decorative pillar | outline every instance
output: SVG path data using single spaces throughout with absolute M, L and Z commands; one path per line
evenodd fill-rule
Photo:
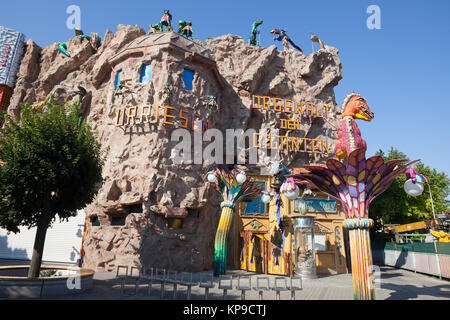
M 248 179 L 244 171 L 233 170 L 229 173 L 222 170 L 217 169 L 208 173 L 207 178 L 210 183 L 221 193 L 224 201 L 221 204 L 222 211 L 217 230 L 215 239 L 214 252 L 214 276 L 225 274 L 226 268 L 227 244 L 227 240 L 231 225 L 234 213 L 237 207 L 237 204 L 241 202 L 250 202 L 255 200 L 261 196 L 261 186 Z
M 222 211 L 221 216 L 217 230 L 215 239 L 214 254 L 214 275 L 217 276 L 225 273 L 226 269 L 227 245 L 227 241 L 233 217 L 236 207 L 233 203 L 225 201 L 221 205 Z
M 361 218 L 355 219 L 346 219 L 343 226 L 349 230 L 349 237 L 351 257 L 352 274 L 354 293 L 354 300 L 374 300 L 375 298 L 372 255 L 370 243 L 369 230 L 374 224 L 373 219 Z

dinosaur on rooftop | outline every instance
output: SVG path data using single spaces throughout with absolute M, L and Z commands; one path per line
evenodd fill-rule
M 165 31 L 163 30 L 164 28 L 166 32 L 167 31 L 171 31 L 173 30 L 172 25 L 172 16 L 169 11 L 170 10 L 164 10 L 163 15 L 160 22 L 161 28 L 160 32 L 161 31 Z
M 187 21 L 185 25 L 181 31 L 181 35 L 187 38 L 191 38 L 193 41 L 193 36 L 192 23 L 191 21 Z
M 335 150 L 336 158 L 341 161 L 347 158 L 352 151 L 360 148 L 366 150 L 367 148 L 365 140 L 362 139 L 360 131 L 356 123 L 355 119 L 360 119 L 366 121 L 370 121 L 374 118 L 374 114 L 370 110 L 369 106 L 363 97 L 356 93 L 351 93 L 346 98 L 343 104 L 342 115 L 343 119 L 338 129 L 338 139 L 335 146 Z
M 258 40 L 257 39 L 257 35 L 260 34 L 260 30 L 257 30 L 257 29 L 263 22 L 263 20 L 257 20 L 259 21 L 255 21 L 252 25 L 251 35 L 248 41 L 248 44 L 256 46 L 259 46 L 260 44 Z
M 287 31 L 283 29 L 279 28 L 281 29 L 274 29 L 270 31 L 270 33 L 276 36 L 273 40 L 278 41 L 283 41 L 283 46 L 288 46 L 288 43 L 298 50 L 302 53 L 303 53 L 303 50 L 294 43 L 287 34 Z
M 149 33 L 147 34 L 151 34 L 156 33 L 161 31 L 162 29 L 161 23 L 156 23 L 158 24 L 151 24 L 150 26 Z

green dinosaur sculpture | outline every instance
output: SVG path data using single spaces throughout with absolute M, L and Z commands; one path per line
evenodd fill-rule
M 260 45 L 258 40 L 257 39 L 257 35 L 260 34 L 260 30 L 257 30 L 257 29 L 263 22 L 263 20 L 257 20 L 259 21 L 255 21 L 252 25 L 251 35 L 249 41 L 248 39 L 248 44 L 256 46 L 258 46 Z
M 84 35 L 83 31 L 81 30 L 76 29 L 75 32 L 75 36 L 81 40 L 87 39 L 90 43 L 91 47 L 96 51 L 97 51 L 101 44 L 101 38 L 98 33 L 91 32 L 90 36 Z M 58 50 L 68 57 L 72 57 L 71 56 L 68 52 L 68 41 L 64 42 L 62 42 L 58 44 Z
M 178 32 L 176 33 L 182 34 L 183 29 L 184 29 L 187 24 L 188 23 L 184 20 L 179 20 L 178 25 L 179 25 Z
M 172 23 L 172 16 L 169 11 L 170 10 L 164 10 L 163 15 L 160 22 L 161 26 L 161 30 L 159 31 L 164 31 L 163 28 L 165 28 L 165 31 L 171 31 L 173 30 Z
M 156 33 L 162 31 L 162 26 L 160 22 L 156 24 L 151 24 L 150 27 L 149 34 Z
M 217 98 L 215 96 L 209 95 L 208 94 L 207 99 L 208 99 L 207 104 L 208 109 L 212 111 L 218 111 L 219 107 L 218 103 L 217 102 Z
M 191 38 L 193 41 L 193 37 L 192 22 L 190 21 L 188 21 L 182 30 L 181 35 L 182 35 L 187 38 Z

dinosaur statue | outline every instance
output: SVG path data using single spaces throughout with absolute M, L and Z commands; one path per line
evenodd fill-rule
M 285 182 L 286 180 L 286 176 L 292 173 L 290 171 L 281 161 L 269 161 L 269 173 L 270 175 L 275 177 L 277 181 L 281 184 Z
M 78 104 L 78 114 L 79 118 L 78 122 L 78 126 L 81 126 L 83 119 L 85 113 L 87 108 L 87 105 L 91 97 L 91 96 L 84 87 L 80 86 L 78 86 L 78 91 L 74 92 L 79 95 Z
M 90 36 L 84 35 L 83 31 L 76 28 L 75 32 L 75 36 L 82 41 L 85 39 L 89 41 L 92 48 L 96 51 L 98 50 L 101 44 L 101 38 L 98 33 L 91 32 Z M 72 57 L 71 56 L 68 51 L 68 41 L 57 44 L 59 45 L 58 46 L 58 50 L 68 57 Z
M 124 92 L 125 84 L 122 82 L 120 82 L 117 86 L 117 87 L 114 91 L 113 95 L 112 96 L 112 103 L 114 103 L 116 97 L 121 96 L 122 98 L 122 103 L 123 105 L 124 97 Z
M 274 29 L 270 31 L 270 33 L 276 36 L 273 40 L 278 41 L 283 41 L 283 46 L 288 46 L 288 43 L 291 44 L 291 45 L 302 53 L 303 53 L 303 50 L 294 43 L 289 37 L 286 30 L 279 28 L 281 29 Z
M 179 25 L 178 32 L 176 33 L 182 34 L 182 32 L 184 28 L 187 24 L 188 23 L 184 20 L 179 20 L 178 25 Z
M 172 16 L 169 11 L 170 10 L 164 10 L 163 17 L 162 17 L 160 22 L 161 26 L 161 30 L 159 31 L 164 31 L 163 29 L 165 29 L 165 31 L 172 31 L 173 30 L 172 25 Z
M 58 44 L 58 50 L 68 57 L 71 57 L 67 50 L 68 42 L 63 42 Z
M 259 21 L 255 21 L 252 25 L 251 35 L 248 41 L 248 44 L 256 46 L 259 46 L 260 44 L 258 40 L 257 39 L 257 35 L 260 34 L 260 30 L 257 30 L 257 29 L 263 22 L 263 20 L 257 20 Z
M 310 38 L 312 42 L 316 42 L 317 43 L 320 45 L 320 49 L 324 49 L 325 47 L 325 46 L 321 39 L 320 39 L 315 35 L 311 32 L 311 38 Z
M 365 151 L 367 148 L 365 140 L 362 139 L 359 129 L 354 119 L 360 119 L 366 121 L 371 121 L 374 117 L 374 116 L 364 98 L 360 94 L 352 93 L 345 98 L 343 105 L 342 114 L 343 119 L 338 129 L 338 139 L 335 146 L 335 150 L 336 158 L 341 161 L 347 158 L 350 153 L 355 150 L 361 148 Z
M 161 31 L 162 27 L 160 22 L 156 24 L 152 24 L 150 25 L 149 34 L 151 34 L 156 33 Z
M 208 94 L 207 99 L 208 100 L 206 106 L 207 106 L 209 110 L 214 111 L 218 111 L 219 107 L 218 103 L 217 102 L 217 98 L 215 96 L 209 95 Z
M 91 32 L 90 36 L 84 35 L 83 31 L 81 30 L 76 29 L 75 32 L 76 37 L 80 39 L 81 41 L 85 39 L 87 39 L 90 43 L 92 48 L 96 51 L 97 51 L 101 44 L 101 38 L 98 34 L 98 33 Z
M 188 21 L 182 30 L 181 35 L 185 36 L 187 38 L 191 38 L 193 41 L 193 37 L 192 22 L 190 21 Z

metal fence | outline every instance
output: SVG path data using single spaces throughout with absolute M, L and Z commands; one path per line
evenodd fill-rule
M 378 264 L 395 267 L 431 275 L 450 279 L 450 243 L 421 243 L 415 242 L 403 244 L 390 242 L 385 243 L 377 243 L 373 245 L 372 250 L 374 262 Z

